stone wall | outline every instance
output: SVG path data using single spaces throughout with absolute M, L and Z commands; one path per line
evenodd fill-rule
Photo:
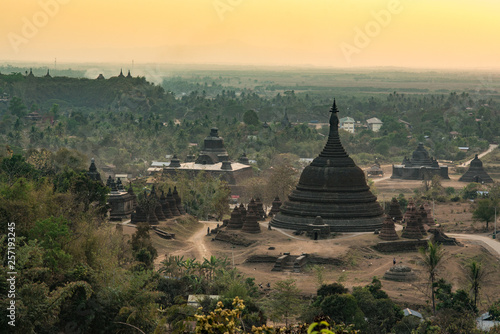
M 380 242 L 373 247 L 378 251 L 383 252 L 392 252 L 413 251 L 417 251 L 421 247 L 426 247 L 429 240 L 426 239 L 422 240 L 402 240 L 392 241 Z

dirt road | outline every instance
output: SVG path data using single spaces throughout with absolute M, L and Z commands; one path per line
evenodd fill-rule
M 497 145 L 499 144 L 490 144 L 488 149 L 485 151 L 479 154 L 478 153 L 478 158 L 480 159 L 492 151 L 499 146 Z M 473 159 L 470 160 L 460 165 L 464 167 L 470 165 L 470 163 Z
M 449 236 L 454 238 L 466 240 L 471 241 L 478 241 L 482 244 L 486 245 L 486 248 L 494 255 L 498 257 L 500 257 L 500 243 L 495 239 L 490 238 L 492 237 L 482 235 L 470 234 L 446 234 Z
M 209 259 L 212 254 L 205 244 L 205 240 L 209 237 L 206 237 L 207 233 L 207 228 L 213 229 L 217 227 L 217 222 L 205 221 L 200 221 L 200 223 L 204 224 L 204 227 L 194 233 L 186 242 L 186 247 L 177 250 L 170 255 L 184 255 L 188 254 L 190 258 L 195 258 L 199 260 L 203 260 L 203 258 Z

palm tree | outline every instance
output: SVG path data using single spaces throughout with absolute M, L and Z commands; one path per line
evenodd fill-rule
M 465 271 L 466 277 L 470 285 L 470 290 L 473 296 L 474 305 L 477 306 L 477 299 L 478 299 L 481 286 L 487 274 L 483 268 L 481 263 L 473 260 L 465 266 Z
M 434 284 L 437 274 L 437 269 L 444 255 L 444 250 L 441 244 L 435 243 L 428 241 L 427 247 L 420 247 L 419 252 L 429 275 L 429 279 L 431 283 L 431 295 L 434 315 L 436 312 L 435 300 L 434 289 Z

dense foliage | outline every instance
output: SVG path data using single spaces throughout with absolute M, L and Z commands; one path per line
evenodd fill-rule
M 386 95 L 379 93 L 369 97 L 365 95 L 348 95 L 344 91 L 327 93 L 322 89 L 312 87 L 296 92 L 292 89 L 275 90 L 275 86 L 249 85 L 245 88 L 230 86 L 225 78 L 199 78 L 204 84 L 179 77 L 164 80 L 163 87 L 148 83 L 144 77 L 128 78 L 114 77 L 102 80 L 62 77 L 34 77 L 14 74 L 0 74 L 0 95 L 5 96 L 0 103 L 0 143 L 9 144 L 16 153 L 28 148 L 44 148 L 55 151 L 62 147 L 77 149 L 105 164 L 114 164 L 125 172 L 144 173 L 151 160 L 162 160 L 166 154 L 176 154 L 182 158 L 196 151 L 190 143 L 200 146 L 213 125 L 219 128 L 231 157 L 236 160 L 244 151 L 252 159 L 256 159 L 260 168 L 268 168 L 270 159 L 277 153 L 292 153 L 302 157 L 314 157 L 324 144 L 328 126 L 314 128 L 309 126 L 328 121 L 331 98 L 335 95 L 342 116 L 351 116 L 362 125 L 369 118 L 378 116 L 384 123 L 379 133 L 358 127 L 355 134 L 341 132 L 342 139 L 347 151 L 362 163 L 371 163 L 376 159 L 394 163 L 411 154 L 418 142 L 424 142 L 432 155 L 440 159 L 457 160 L 467 157 L 458 147 L 467 146 L 472 153 L 485 149 L 489 142 L 499 141 L 500 126 L 497 103 L 485 95 L 453 92 L 448 95 L 438 94 L 406 94 L 395 92 Z M 42 119 L 35 121 L 24 116 L 36 111 Z M 285 111 L 292 124 L 284 123 Z

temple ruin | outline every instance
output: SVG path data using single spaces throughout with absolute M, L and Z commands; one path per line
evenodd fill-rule
M 248 159 L 243 163 L 230 161 L 228 154 L 224 146 L 224 142 L 223 138 L 219 136 L 217 128 L 212 128 L 209 135 L 204 140 L 204 145 L 195 161 L 192 161 L 192 157 L 187 158 L 188 162 L 181 163 L 176 155 L 167 166 L 166 163 L 161 170 L 165 175 L 174 175 L 179 171 L 184 171 L 191 175 L 195 175 L 201 172 L 204 172 L 213 177 L 218 177 L 222 180 L 226 181 L 233 195 L 242 195 L 243 189 L 239 184 L 244 180 L 253 176 L 253 172 L 252 167 L 248 165 Z
M 438 175 L 444 179 L 449 179 L 447 166 L 439 166 L 438 161 L 431 157 L 425 148 L 424 149 L 423 143 L 419 143 L 417 149 L 413 152 L 411 160 L 405 157 L 401 165 L 393 165 L 393 170 L 391 179 L 397 179 L 416 180 L 431 179 L 433 175 Z

